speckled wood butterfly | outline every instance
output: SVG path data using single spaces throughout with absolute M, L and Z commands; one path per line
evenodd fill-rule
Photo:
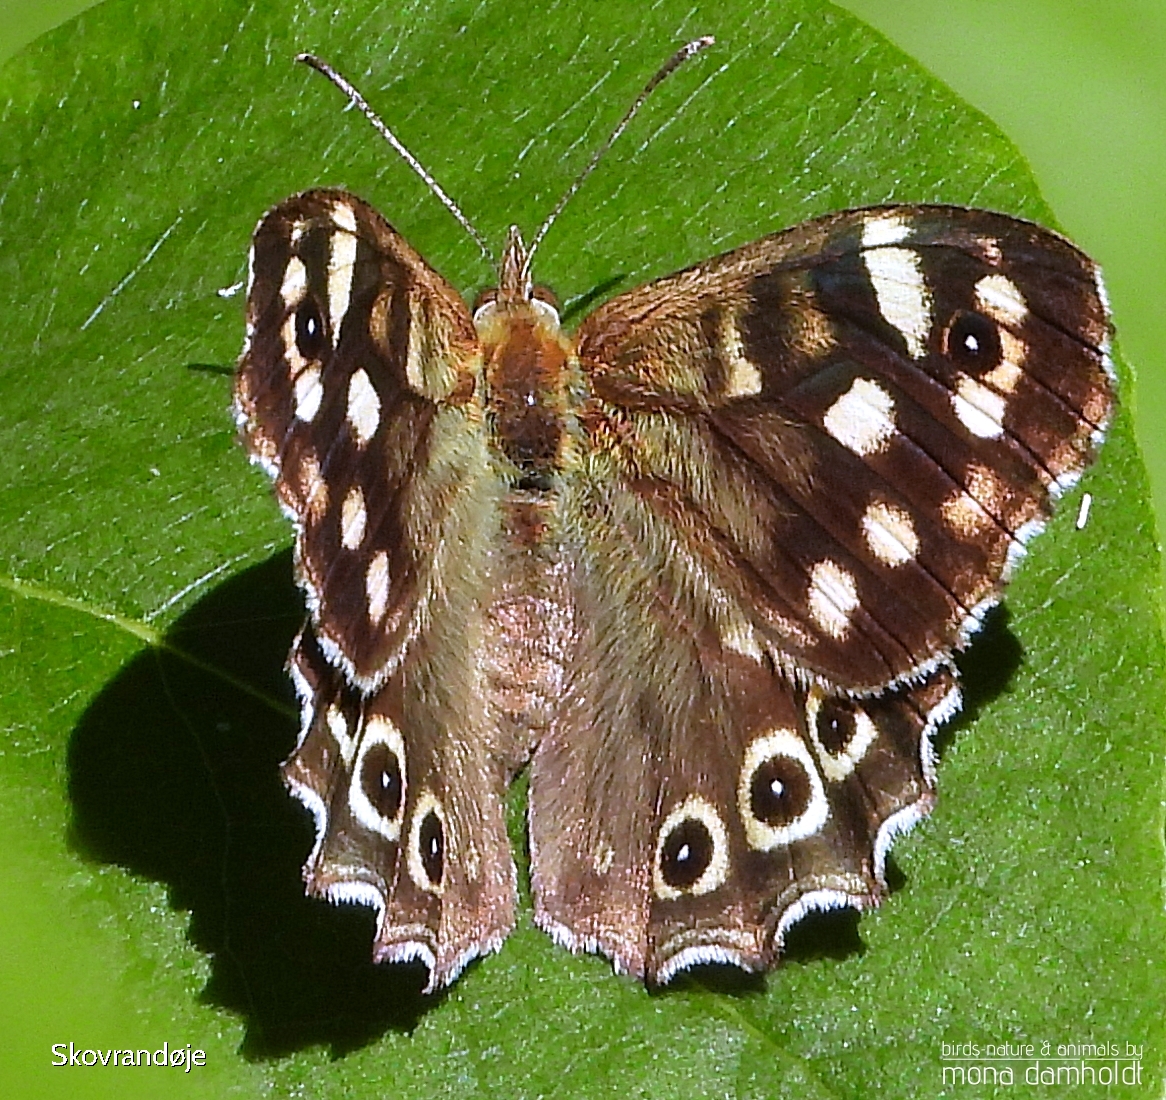
M 810 910 L 878 903 L 889 844 L 934 804 L 933 734 L 961 705 L 953 654 L 969 641 L 1056 500 L 1076 481 L 1103 436 L 1115 400 L 1107 308 L 1096 265 L 1060 235 L 1005 215 L 949 206 L 887 206 L 830 213 L 615 297 L 565 334 L 551 295 L 530 282 L 530 250 L 512 229 L 495 288 L 470 307 L 372 207 L 345 191 L 315 189 L 282 202 L 261 219 L 252 244 L 246 344 L 237 370 L 236 409 L 249 454 L 274 478 L 278 499 L 296 526 L 295 570 L 310 612 L 289 659 L 303 714 L 299 745 L 285 766 L 286 783 L 316 816 L 316 842 L 304 869 L 310 894 L 376 907 L 375 959 L 425 961 L 432 989 L 451 982 L 471 958 L 498 949 L 515 922 L 516 874 L 504 821 L 504 794 L 514 774 L 530 762 L 529 831 L 535 921 L 564 946 L 607 954 L 618 969 L 661 984 L 695 963 L 724 962 L 755 971 L 775 962 L 790 926 Z M 604 147 L 609 146 L 654 85 L 710 39 L 688 45 L 657 74 Z M 316 59 L 303 58 L 332 78 L 401 149 L 351 86 Z M 467 221 L 405 150 L 401 151 L 465 225 Z

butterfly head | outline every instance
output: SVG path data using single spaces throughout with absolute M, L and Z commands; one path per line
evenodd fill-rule
M 530 300 L 532 288 L 530 276 L 530 265 L 531 255 L 524 243 L 518 226 L 512 225 L 509 230 L 506 244 L 500 266 L 498 294 L 502 298 L 517 301 Z
M 531 250 L 527 249 L 517 226 L 511 226 L 499 268 L 498 286 L 480 291 L 473 304 L 473 318 L 480 333 L 517 316 L 528 316 L 537 327 L 557 331 L 560 323 L 557 298 L 547 287 L 533 285 L 530 275 Z

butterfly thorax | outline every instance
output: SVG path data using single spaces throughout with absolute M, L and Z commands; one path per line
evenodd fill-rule
M 573 342 L 562 332 L 558 313 L 543 288 L 532 288 L 525 270 L 525 251 L 513 229 L 500 271 L 499 287 L 480 295 L 473 319 L 482 349 L 486 389 L 485 404 L 493 426 L 492 436 L 512 467 L 516 486 L 547 488 L 549 477 L 561 467 L 568 402 L 567 397 L 573 359 Z

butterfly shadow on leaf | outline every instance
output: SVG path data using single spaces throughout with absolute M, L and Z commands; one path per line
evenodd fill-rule
M 312 822 L 279 781 L 279 765 L 295 745 L 296 718 L 283 666 L 289 644 L 303 617 L 302 603 L 291 582 L 290 554 L 285 551 L 222 585 L 186 614 L 167 635 L 165 646 L 141 653 L 106 687 L 74 729 L 68 755 L 72 847 L 84 857 L 166 884 L 172 906 L 190 911 L 189 939 L 212 962 L 203 1000 L 241 1014 L 248 1025 L 242 1053 L 252 1059 L 276 1057 L 309 1045 L 328 1043 L 337 1056 L 372 1041 L 386 1030 L 410 1031 L 439 998 L 420 994 L 427 977 L 423 966 L 374 966 L 370 957 L 374 913 L 363 906 L 337 906 L 304 897 L 300 868 L 313 842 Z
M 732 997 L 741 997 L 764 993 L 769 985 L 781 983 L 781 968 L 797 965 L 812 965 L 820 959 L 842 960 L 865 953 L 866 946 L 861 937 L 859 911 L 848 907 L 826 910 L 813 910 L 790 928 L 786 936 L 778 970 L 775 974 L 748 972 L 729 964 L 710 964 L 693 967 L 683 972 L 672 982 L 653 991 L 659 996 L 680 995 L 696 990 Z M 892 888 L 900 886 L 904 877 L 895 870 L 898 880 Z M 893 870 L 888 862 L 888 875 Z
M 955 735 L 976 719 L 985 705 L 1006 690 L 1024 659 L 1022 646 L 1010 627 L 1011 612 L 1006 604 L 998 604 L 987 613 L 982 627 L 975 637 L 971 646 L 955 657 L 960 672 L 963 707 L 957 718 L 940 729 L 935 748 L 941 757 Z

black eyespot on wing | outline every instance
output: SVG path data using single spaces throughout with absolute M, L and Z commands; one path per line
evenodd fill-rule
M 1002 348 L 997 325 L 985 315 L 972 311 L 959 311 L 953 318 L 946 331 L 944 345 L 947 356 L 968 374 L 979 375 L 991 370 L 999 364 L 1002 356 Z
M 308 361 L 321 359 L 328 344 L 326 328 L 320 308 L 313 297 L 309 294 L 296 308 L 295 327 L 297 351 Z
M 430 809 L 422 821 L 418 833 L 419 854 L 422 866 L 431 883 L 435 886 L 441 885 L 443 872 L 444 852 L 444 833 L 442 823 L 436 812 Z
M 750 810 L 755 819 L 771 827 L 786 827 L 804 814 L 813 796 L 811 783 L 803 764 L 788 756 L 777 754 L 763 761 L 755 770 L 750 780 Z
M 711 863 L 714 855 L 714 841 L 707 826 L 699 819 L 689 817 L 678 823 L 665 838 L 660 855 L 660 874 L 666 884 L 676 890 L 688 889 L 698 882 Z
M 403 779 L 400 762 L 392 748 L 384 743 L 378 743 L 364 753 L 361 765 L 361 784 L 367 798 L 374 808 L 388 821 L 395 821 L 399 813 L 404 791 Z
M 818 742 L 826 752 L 836 755 L 844 752 L 855 736 L 856 722 L 853 704 L 841 699 L 829 698 L 824 700 L 819 708 L 815 719 Z

